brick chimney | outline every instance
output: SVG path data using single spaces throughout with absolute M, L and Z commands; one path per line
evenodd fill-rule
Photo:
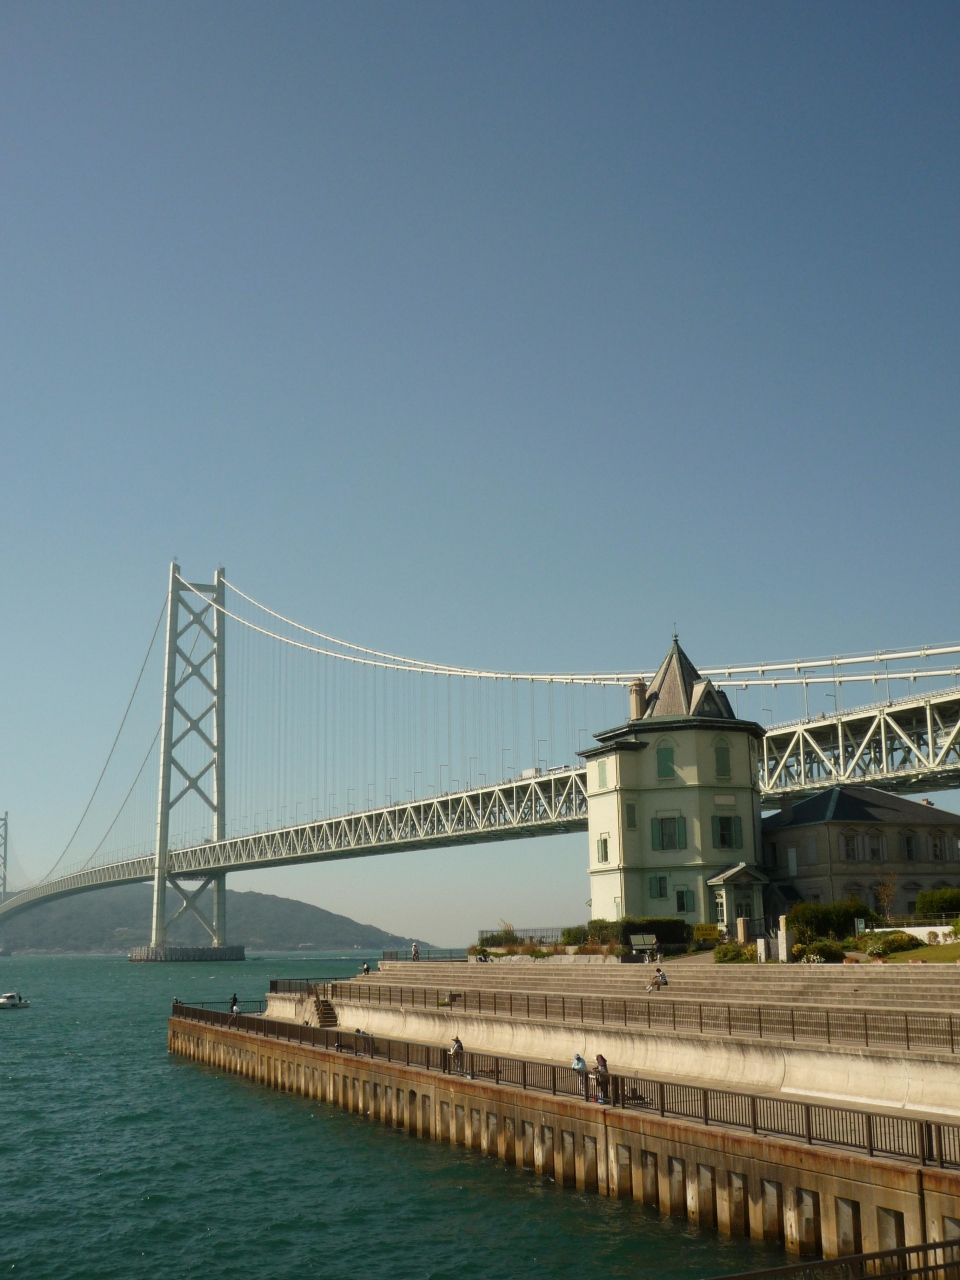
M 644 679 L 640 678 L 631 683 L 629 688 L 630 702 L 630 721 L 642 719 L 646 709 L 646 693 L 647 687 Z

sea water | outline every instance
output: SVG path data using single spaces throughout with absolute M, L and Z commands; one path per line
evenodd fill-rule
M 765 1246 L 704 1233 L 643 1206 L 559 1188 L 549 1179 L 467 1150 L 418 1139 L 325 1104 L 278 1092 L 167 1054 L 167 1019 L 174 996 L 188 1002 L 262 997 L 272 976 L 343 978 L 357 973 L 363 953 L 266 956 L 240 964 L 133 964 L 122 957 L 32 956 L 0 958 L 0 991 L 18 990 L 32 1002 L 29 1011 L 0 1011 L 0 1275 L 32 1280 L 304 1280 L 309 1277 L 349 1280 L 579 1280 L 706 1277 L 778 1264 L 786 1258 Z

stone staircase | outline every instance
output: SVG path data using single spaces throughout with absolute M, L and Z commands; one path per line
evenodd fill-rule
M 751 1004 L 944 1012 L 960 1012 L 960 966 L 859 965 L 855 966 L 686 966 L 681 962 L 668 962 L 663 966 L 670 985 L 654 997 L 707 1004 Z M 462 964 L 386 961 L 369 978 L 355 980 L 384 984 L 463 990 L 525 991 L 602 996 L 614 999 L 645 998 L 653 969 L 645 965 L 554 965 L 549 962 Z
M 337 1014 L 335 1009 L 331 1002 L 325 999 L 322 999 L 319 995 L 315 995 L 315 1005 L 318 1022 L 317 1025 L 322 1028 L 327 1027 L 335 1027 L 339 1025 Z

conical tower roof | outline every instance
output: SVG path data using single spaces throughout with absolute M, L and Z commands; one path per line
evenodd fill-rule
M 716 689 L 711 680 L 701 676 L 681 647 L 675 634 L 669 651 L 646 691 L 646 707 L 642 719 L 662 718 L 697 717 L 735 719 L 735 714 L 725 693 Z

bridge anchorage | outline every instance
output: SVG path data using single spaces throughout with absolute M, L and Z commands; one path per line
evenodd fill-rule
M 68 845 L 46 878 L 12 894 L 0 879 L 0 924 L 44 901 L 123 883 L 153 883 L 150 943 L 131 952 L 137 960 L 242 958 L 243 950 L 227 946 L 225 885 L 228 872 L 586 831 L 594 915 L 679 913 L 722 894 L 757 897 L 762 881 L 759 812 L 829 788 L 863 786 L 903 792 L 930 791 L 960 785 L 960 645 L 696 670 L 676 641 L 657 673 L 510 673 L 421 661 L 340 640 L 275 613 L 229 582 L 221 567 L 209 582 L 188 581 L 173 563 L 166 598 L 105 772 L 151 660 L 159 665 L 158 641 L 166 618 L 161 721 L 151 706 L 134 732 L 153 739 L 128 791 L 130 749 L 117 753 L 124 798 L 94 852 L 72 867 L 63 861 L 98 792 L 103 773 Z M 171 946 L 169 927 L 185 914 L 199 921 L 210 942 L 203 948 Z M 230 757 L 227 753 L 227 622 L 230 626 Z M 674 895 L 667 866 L 685 869 Z M 6 820 L 0 826 L 0 868 L 5 867 Z M 168 889 L 180 902 L 167 920 Z M 850 700 L 849 685 L 870 692 Z

